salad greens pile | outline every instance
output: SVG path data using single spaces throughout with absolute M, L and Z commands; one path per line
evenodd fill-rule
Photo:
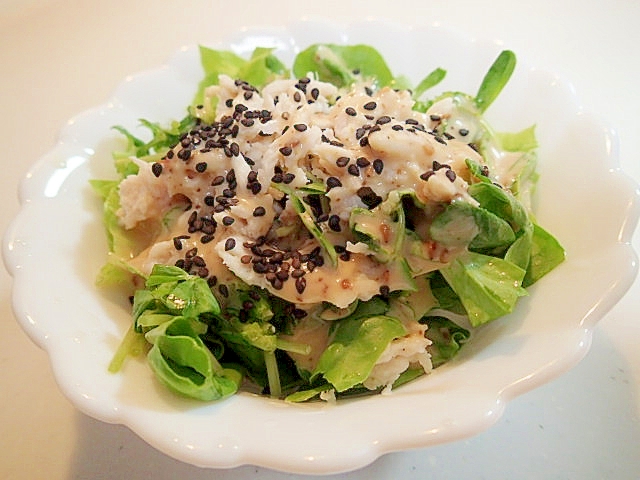
M 262 392 L 294 402 L 307 401 L 333 389 L 338 396 L 368 392 L 362 385 L 389 342 L 406 334 L 403 318 L 415 318 L 428 325 L 426 336 L 433 342 L 429 350 L 434 368 L 452 359 L 470 338 L 472 329 L 512 312 L 519 298 L 527 294 L 526 289 L 564 260 L 564 250 L 555 238 L 536 223 L 529 206 L 535 181 L 536 141 L 534 127 L 515 133 L 495 133 L 482 117 L 509 79 L 516 65 L 515 54 L 503 50 L 486 74 L 475 95 L 450 91 L 429 99 L 425 94 L 445 78 L 446 71 L 438 67 L 413 86 L 407 78 L 394 75 L 380 53 L 370 46 L 320 44 L 311 46 L 297 54 L 290 71 L 270 48 L 257 48 L 247 60 L 229 51 L 199 48 L 205 75 L 184 118 L 165 126 L 142 119 L 150 135 L 145 140 L 116 125 L 128 142 L 124 151 L 114 153 L 117 180 L 93 180 L 91 184 L 104 201 L 104 215 L 111 258 L 98 275 L 98 285 L 126 284 L 132 288 L 132 324 L 109 368 L 114 372 L 121 370 L 126 357 L 144 353 L 156 377 L 176 393 L 206 401 L 224 399 L 250 384 Z M 382 293 L 343 310 L 326 303 L 318 318 L 331 320 L 331 340 L 313 372 L 298 368 L 288 353 L 308 354 L 311 346 L 287 339 L 300 314 L 296 306 L 265 290 L 237 281 L 225 287 L 227 295 L 219 296 L 205 280 L 176 266 L 156 265 L 148 276 L 130 266 L 126 261 L 147 245 L 154 235 L 135 236 L 118 224 L 119 183 L 139 170 L 135 159 L 153 162 L 165 155 L 193 125 L 215 121 L 215 101 L 205 95 L 206 87 L 216 84 L 221 73 L 259 88 L 278 78 L 304 77 L 311 72 L 318 79 L 346 89 L 362 79 L 374 80 L 376 88 L 410 89 L 416 111 L 425 112 L 437 102 L 450 98 L 456 115 L 472 126 L 469 140 L 487 163 L 466 162 L 472 178 L 468 193 L 477 203 L 451 202 L 433 220 L 428 232 L 433 240 L 445 246 L 465 246 L 464 252 L 437 271 L 413 276 L 406 256 L 421 254 L 421 242 L 412 227 L 411 211 L 422 207 L 412 191 L 395 191 L 374 208 L 354 208 L 350 224 L 354 235 L 374 252 L 377 259 L 396 266 L 407 277 L 407 290 Z M 488 174 L 497 158 L 495 151 L 522 152 L 518 175 L 509 190 L 496 183 Z M 377 218 L 391 225 L 391 238 L 384 242 L 364 226 L 371 224 L 357 219 Z M 394 383 L 395 387 L 425 373 L 421 367 L 411 367 Z M 280 185 L 296 204 L 303 223 L 307 207 L 300 196 Z M 315 231 L 312 216 L 304 223 L 322 244 L 324 235 Z M 438 126 L 444 136 L 448 127 L 445 121 Z M 459 318 L 468 317 L 468 324 L 460 323 Z M 307 192 L 318 194 L 310 184 Z M 163 221 L 170 222 L 173 211 Z

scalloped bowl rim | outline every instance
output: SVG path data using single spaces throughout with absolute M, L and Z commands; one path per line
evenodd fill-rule
M 86 414 L 107 422 L 124 424 L 150 444 L 169 455 L 197 466 L 227 468 L 249 464 L 290 472 L 313 474 L 337 473 L 363 467 L 385 453 L 440 444 L 474 435 L 491 426 L 501 415 L 508 400 L 565 373 L 587 353 L 595 323 L 612 308 L 628 289 L 637 275 L 637 257 L 629 243 L 640 213 L 637 185 L 619 170 L 616 135 L 580 107 L 572 87 L 563 77 L 520 63 L 509 85 L 488 112 L 489 119 L 504 129 L 524 128 L 534 120 L 553 118 L 553 125 L 539 124 L 541 178 L 536 199 L 538 219 L 566 245 L 569 256 L 564 264 L 535 285 L 514 314 L 481 328 L 456 360 L 387 396 L 366 397 L 333 404 L 293 405 L 244 393 L 218 404 L 203 405 L 175 397 L 158 387 L 142 361 L 130 361 L 120 375 L 107 374 L 106 366 L 127 324 L 124 302 L 97 292 L 91 282 L 104 257 L 94 253 L 106 251 L 97 203 L 87 191 L 87 179 L 110 174 L 109 149 L 117 145 L 109 127 L 117 122 L 135 131 L 138 117 L 164 121 L 181 116 L 200 75 L 196 46 L 183 48 L 163 67 L 126 78 L 107 102 L 68 121 L 55 148 L 37 162 L 20 185 L 21 210 L 3 237 L 3 261 L 14 279 L 12 303 L 18 322 L 34 342 L 48 352 L 58 384 L 70 401 Z M 436 24 L 414 29 L 373 20 L 346 25 L 309 19 L 280 28 L 244 30 L 223 44 L 244 55 L 258 43 L 275 46 L 279 55 L 288 61 L 298 48 L 314 42 L 369 43 L 379 48 L 395 72 L 408 73 L 414 81 L 434 67 L 451 68 L 452 85 L 474 88 L 501 47 L 498 42 L 481 42 Z M 420 69 L 407 53 L 414 41 L 427 42 L 443 38 L 448 41 L 446 52 Z M 597 207 L 589 213 L 601 226 L 595 233 L 578 215 L 584 203 Z M 575 202 L 553 202 L 550 196 L 563 191 L 570 184 Z M 587 190 L 595 184 L 603 190 L 597 204 Z M 473 62 L 450 65 L 471 50 Z M 589 167 L 576 169 L 572 162 L 550 162 L 568 157 Z M 159 88 L 172 93 L 159 99 L 148 92 Z M 405 48 L 399 49 L 383 41 L 390 35 Z M 534 91 L 548 102 L 522 99 Z M 490 376 L 478 375 L 488 369 Z

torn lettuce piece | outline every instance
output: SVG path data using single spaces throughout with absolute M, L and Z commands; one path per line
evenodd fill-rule
M 197 318 L 203 314 L 216 315 L 220 313 L 220 306 L 205 279 L 192 275 L 177 267 L 157 264 L 153 268 L 151 274 L 146 281 L 146 286 L 151 295 L 167 309 L 171 314 Z M 134 312 L 136 311 L 135 296 L 134 297 Z
M 338 322 L 331 342 L 322 355 L 312 376 L 312 380 L 320 375 L 333 385 L 337 392 L 342 392 L 364 381 L 369 375 L 378 359 L 387 346 L 393 339 L 406 335 L 406 330 L 400 321 L 392 317 L 381 315 L 356 318 L 351 317 Z
M 565 250 L 556 238 L 544 229 L 535 223 L 533 228 L 530 260 L 525 277 L 523 281 L 523 286 L 527 287 L 533 284 L 563 262 L 565 258 Z
M 441 274 L 459 298 L 467 313 L 472 326 L 478 326 L 512 312 L 519 298 L 528 295 L 522 284 L 526 271 L 514 264 L 501 258 L 472 252 L 468 252 L 453 260 L 448 267 L 441 270 Z
M 444 211 L 435 218 L 430 227 L 429 232 L 432 239 L 444 245 L 453 246 L 467 246 L 472 249 L 486 249 L 507 246 L 514 242 L 515 234 L 508 223 L 485 208 L 475 206 L 465 201 L 454 201 L 446 207 Z
M 452 321 L 444 317 L 438 316 L 427 316 L 420 321 L 427 324 L 428 328 L 425 335 L 430 339 L 432 343 L 428 348 L 430 354 L 433 367 L 435 368 L 447 362 L 452 359 L 469 339 L 471 334 L 470 331 L 458 325 Z
M 206 326 L 194 320 L 179 316 L 146 333 L 146 339 L 153 345 L 147 356 L 149 364 L 159 380 L 173 391 L 185 396 L 205 401 L 218 400 L 227 397 L 236 393 L 242 380 L 242 374 L 232 369 L 226 369 L 221 366 L 199 336 L 206 330 Z
M 299 53 L 294 60 L 293 69 L 294 75 L 299 78 L 312 73 L 321 81 L 329 82 L 339 87 L 348 87 L 361 79 L 374 82 L 379 87 L 390 85 L 394 82 L 394 77 L 384 59 L 376 49 L 367 45 L 314 44 Z
M 202 46 L 199 47 L 201 63 L 204 71 L 204 77 L 199 84 L 197 91 L 192 102 L 192 113 L 205 121 L 212 122 L 215 118 L 216 107 L 214 99 L 205 95 L 205 91 L 207 87 L 218 84 L 218 79 L 221 74 L 245 81 L 255 87 L 259 88 L 278 78 L 285 78 L 289 76 L 289 72 L 285 65 L 273 54 L 273 48 L 256 47 L 248 60 L 233 52 L 226 50 L 218 50 Z

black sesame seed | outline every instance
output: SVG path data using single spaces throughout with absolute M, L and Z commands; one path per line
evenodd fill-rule
M 362 168 L 366 167 L 370 165 L 370 161 L 365 157 L 358 157 L 356 161 L 356 165 L 361 168 Z
M 467 136 L 469 134 L 469 130 L 465 128 L 461 128 L 459 131 L 459 134 L 462 136 Z
M 260 183 L 256 181 L 256 182 L 251 183 L 250 189 L 253 194 L 256 195 L 260 192 L 262 187 Z
M 357 165 L 353 164 L 351 165 L 349 165 L 348 170 L 347 168 L 348 173 L 354 176 L 359 176 L 360 172 L 359 168 Z
M 349 163 L 350 159 L 349 157 L 341 156 L 343 157 L 339 157 L 336 161 L 336 165 L 339 167 L 344 167 Z
M 205 234 L 200 238 L 200 242 L 204 244 L 211 242 L 214 238 L 215 238 L 213 234 Z
M 225 179 L 223 176 L 219 175 L 214 178 L 211 183 L 212 186 L 217 186 L 222 184 L 223 182 L 224 184 Z
M 367 186 L 359 188 L 357 192 L 358 197 L 360 198 L 365 205 L 371 209 L 374 208 L 382 202 L 382 198 L 376 194 L 372 188 Z
M 157 177 L 159 177 L 161 175 L 163 168 L 163 167 L 161 164 L 156 162 L 152 166 L 152 173 Z
M 190 157 L 192 152 L 191 149 L 187 148 L 182 148 L 184 149 L 179 150 L 177 154 L 178 158 L 179 158 L 184 161 L 187 161 Z
M 434 175 L 436 173 L 432 170 L 430 170 L 420 175 L 420 178 L 425 181 L 428 181 L 430 177 Z
M 238 144 L 234 142 L 230 144 L 230 149 L 233 156 L 238 156 L 240 152 L 240 148 Z
M 234 222 L 235 221 L 233 217 L 228 216 L 224 216 L 222 220 L 223 225 L 228 226 L 232 225 Z
M 195 168 L 197 172 L 202 173 L 205 171 L 206 171 L 208 164 L 205 162 L 200 162 L 196 164 Z
M 295 283 L 296 289 L 299 294 L 302 294 L 306 288 L 306 280 L 304 277 L 300 277 L 296 279 Z
M 173 238 L 173 243 L 176 250 L 180 250 L 183 248 L 182 241 L 183 240 L 190 238 L 190 236 L 188 235 L 182 235 Z
M 226 108 L 227 107 L 232 107 L 233 103 L 233 99 L 230 98 L 225 101 Z
M 356 139 L 360 139 L 365 135 L 366 131 L 366 129 L 361 127 L 356 130 L 355 135 Z
M 401 125 L 397 124 L 390 127 L 395 131 L 399 131 L 404 130 L 404 127 Z
M 340 218 L 338 215 L 331 215 L 328 220 L 328 224 L 332 231 L 339 232 L 341 231 Z
M 291 155 L 292 151 L 292 148 L 289 146 L 285 146 L 279 149 L 279 150 L 282 155 L 287 156 Z
M 294 129 L 300 132 L 305 132 L 303 131 L 307 130 L 307 125 L 303 124 L 294 124 Z
M 385 285 L 382 285 L 379 289 L 380 295 L 386 297 L 390 294 L 390 290 L 389 286 Z
M 356 110 L 352 107 L 348 107 L 345 109 L 345 113 L 350 116 L 356 116 L 357 114 Z
M 197 255 L 192 258 L 193 265 L 195 265 L 199 267 L 203 267 L 206 266 L 205 260 L 200 256 L 197 256 Z
M 300 319 L 305 317 L 308 315 L 306 311 L 302 309 L 298 308 L 294 308 L 292 312 L 290 313 L 295 317 L 293 318 Z
M 336 187 L 341 187 L 342 185 L 341 181 L 336 177 L 331 177 L 327 178 L 326 183 L 329 190 Z
M 285 173 L 283 179 L 283 183 L 288 184 L 290 184 L 295 179 L 295 175 L 292 173 Z
M 254 217 L 260 217 L 265 215 L 266 213 L 265 207 L 259 206 L 254 209 L 253 214 Z
M 261 274 L 266 273 L 267 269 L 266 268 L 266 264 L 265 264 L 261 262 L 257 262 L 253 264 L 253 268 L 254 272 Z
M 456 178 L 456 174 L 453 170 L 449 169 L 448 169 L 445 174 L 448 179 L 452 182 L 454 182 Z
M 384 162 L 380 159 L 375 159 L 373 162 L 373 167 L 374 171 L 378 174 L 381 174 L 383 170 L 384 166 Z
M 360 139 L 359 144 L 361 147 L 365 147 L 369 145 L 369 142 L 368 137 L 364 137 Z
M 294 94 L 294 98 L 293 96 L 295 102 L 300 102 L 301 98 L 301 96 L 299 92 L 297 90 Z
M 254 303 L 248 300 L 247 300 L 242 303 L 242 308 L 245 310 L 249 310 L 253 308 L 254 307 Z
M 230 237 L 225 242 L 225 248 L 224 246 L 225 251 L 228 251 L 233 249 L 236 245 L 236 241 L 234 238 Z
M 376 124 L 381 125 L 389 123 L 391 121 L 391 117 L 384 115 L 377 119 Z
M 431 114 L 430 116 L 430 120 L 436 122 L 440 121 L 441 120 L 441 116 L 436 114 Z
M 313 100 L 317 100 L 319 96 L 319 89 L 317 88 L 313 88 L 311 91 L 311 95 L 313 99 Z
M 280 279 L 279 280 L 284 282 L 284 281 L 288 280 L 289 276 L 289 273 L 285 270 L 278 270 L 280 271 L 276 272 L 276 278 Z
M 367 110 L 374 110 L 377 106 L 376 102 L 371 101 L 363 105 L 363 108 Z
M 227 286 L 223 284 L 221 284 L 218 288 L 221 295 L 226 298 L 229 294 L 229 291 Z

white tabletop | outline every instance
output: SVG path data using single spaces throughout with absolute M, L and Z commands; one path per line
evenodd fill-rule
M 70 0 L 0 0 L 0 113 L 1 169 L 0 182 L 0 232 L 4 232 L 19 207 L 15 189 L 31 164 L 54 145 L 59 128 L 73 115 L 105 101 L 119 82 L 129 74 L 157 67 L 182 45 L 217 42 L 245 26 L 282 25 L 302 17 L 323 17 L 345 23 L 369 16 L 406 24 L 425 25 L 435 22 L 455 27 L 481 39 L 496 39 L 533 62 L 570 78 L 586 110 L 597 112 L 618 132 L 621 168 L 640 182 L 640 96 L 637 91 L 640 80 L 640 3 L 632 0 L 591 1 L 543 0 L 520 2 L 511 0 L 438 2 L 394 0 L 289 2 L 284 0 L 232 2 L 211 1 L 133 0 L 90 1 Z M 386 455 L 365 469 L 331 478 L 476 479 L 640 479 L 640 281 L 636 281 L 627 295 L 598 323 L 590 352 L 578 366 L 551 383 L 512 401 L 496 425 L 473 438 L 429 449 Z M 104 424 L 79 413 L 58 390 L 45 353 L 32 344 L 15 321 L 10 304 L 11 277 L 0 268 L 0 479 L 181 479 L 300 478 L 251 466 L 228 470 L 205 470 L 175 461 L 153 449 L 124 427 Z

